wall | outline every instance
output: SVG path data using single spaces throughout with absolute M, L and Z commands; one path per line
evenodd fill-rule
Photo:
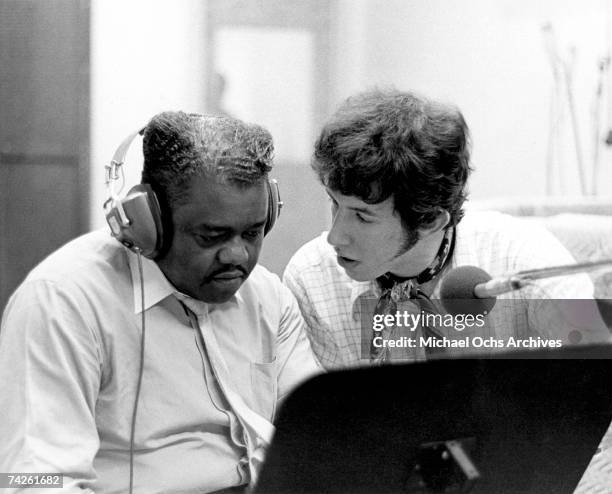
M 352 92 L 376 85 L 415 90 L 428 96 L 456 103 L 464 112 L 473 135 L 473 164 L 476 169 L 471 182 L 472 198 L 482 198 L 503 195 L 540 195 L 545 193 L 545 174 L 553 81 L 551 66 L 545 46 L 542 25 L 551 22 L 556 33 L 559 52 L 568 59 L 570 47 L 575 46 L 574 91 L 584 162 L 590 168 L 593 154 L 592 106 L 596 83 L 598 59 L 609 53 L 610 42 L 606 37 L 606 22 L 610 15 L 610 4 L 604 1 L 548 0 L 533 2 L 526 0 L 465 0 L 454 2 L 443 0 L 339 0 L 335 44 L 336 73 L 334 93 L 337 102 Z M 555 144 L 557 168 L 553 178 L 553 192 L 560 194 L 579 194 L 576 160 L 565 93 L 561 93 L 561 128 Z M 601 160 L 606 169 L 599 178 L 602 183 L 612 180 L 612 155 L 609 148 L 602 149 Z
M 266 238 L 259 262 L 277 274 L 281 274 L 290 257 L 301 245 L 315 237 L 327 227 L 329 209 L 324 192 L 309 165 L 315 130 L 315 86 L 316 36 L 308 29 L 250 26 L 221 27 L 215 32 L 214 55 L 215 70 L 224 75 L 227 82 L 223 107 L 233 116 L 265 126 L 273 135 L 275 146 L 275 165 L 270 175 L 278 180 L 284 204 L 281 215 L 274 229 Z
M 206 3 L 198 0 L 92 0 L 91 11 L 91 201 L 90 213 L 92 229 L 105 225 L 102 205 L 105 199 L 104 176 L 104 165 L 109 162 L 117 146 L 131 132 L 144 125 L 155 114 L 164 110 L 204 111 L 205 93 L 205 35 Z M 131 148 L 126 164 L 126 189 L 139 181 L 142 162 L 141 141 L 137 140 Z
M 2 0 L 0 5 L 0 106 L 2 113 L 0 120 L 0 247 L 0 313 L 11 294 L 31 269 L 56 248 L 88 229 L 89 138 L 89 2 L 82 0 Z

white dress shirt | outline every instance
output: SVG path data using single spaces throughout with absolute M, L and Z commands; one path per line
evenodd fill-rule
M 51 472 L 64 474 L 64 492 L 126 492 L 129 479 L 129 440 L 139 366 L 141 323 L 141 287 L 136 255 L 124 248 L 106 232 L 100 231 L 81 236 L 57 251 L 35 268 L 9 301 L 3 317 L 0 333 L 0 467 L 0 472 Z M 204 493 L 248 483 L 260 463 L 262 448 L 268 443 L 278 402 L 298 383 L 318 370 L 304 331 L 303 320 L 293 296 L 274 275 L 258 265 L 232 299 L 222 304 L 205 304 L 178 293 L 152 260 L 143 259 L 144 307 L 146 322 L 144 367 L 135 432 L 135 493 Z M 196 328 L 182 305 L 188 306 L 198 319 Z

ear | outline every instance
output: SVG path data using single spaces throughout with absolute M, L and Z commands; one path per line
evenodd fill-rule
M 419 230 L 419 234 L 421 238 L 425 237 L 443 230 L 450 222 L 450 214 L 444 209 L 440 208 L 438 214 L 435 219 L 428 224 L 420 227 Z

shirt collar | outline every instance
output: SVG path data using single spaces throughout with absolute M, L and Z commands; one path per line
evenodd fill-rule
M 176 288 L 172 285 L 154 261 L 142 256 L 142 260 L 144 300 L 144 310 L 147 310 L 165 298 L 176 292 Z M 141 298 L 141 286 L 137 255 L 136 253 L 126 249 L 128 253 L 128 261 L 132 278 L 133 290 L 134 312 L 137 314 L 141 312 L 142 305 Z
M 177 290 L 174 290 L 173 294 L 177 299 L 183 303 L 197 315 L 200 316 L 213 311 L 218 308 L 221 308 L 233 305 L 239 306 L 244 300 L 239 288 L 239 290 L 227 301 L 220 304 L 212 304 L 201 301 L 194 298 Z
M 229 304 L 239 304 L 243 302 L 243 297 L 240 292 L 240 289 L 226 302 L 222 304 L 207 304 L 182 293 L 175 288 L 165 276 L 155 261 L 142 256 L 142 262 L 144 285 L 144 296 L 145 300 L 144 307 L 145 311 L 152 307 L 167 297 L 173 295 L 180 299 L 191 299 L 195 304 L 202 309 L 201 313 L 206 306 L 206 311 Z M 137 314 L 141 312 L 141 288 L 137 254 L 131 251 L 126 249 L 128 253 L 128 261 L 133 282 L 133 290 L 134 312 Z

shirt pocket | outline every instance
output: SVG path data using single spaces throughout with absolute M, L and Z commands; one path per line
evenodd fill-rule
M 277 394 L 277 383 L 276 358 L 272 362 L 258 363 L 252 362 L 250 365 L 251 383 L 252 391 L 252 409 L 270 421 L 272 421 L 276 410 Z

